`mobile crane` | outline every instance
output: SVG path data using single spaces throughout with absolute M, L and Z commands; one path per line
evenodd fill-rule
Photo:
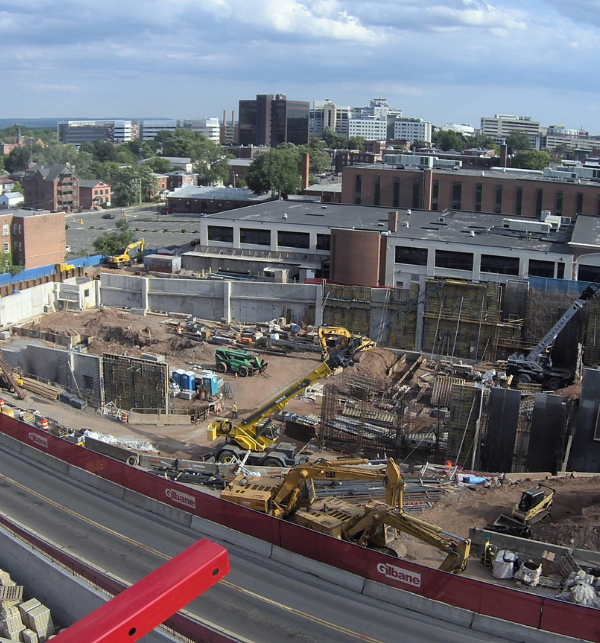
M 296 445 L 285 443 L 276 444 L 280 434 L 273 423 L 275 414 L 282 410 L 290 401 L 316 382 L 332 374 L 338 368 L 345 368 L 354 364 L 356 355 L 375 347 L 375 343 L 367 337 L 351 336 L 342 348 L 331 354 L 321 363 L 306 375 L 296 381 L 236 425 L 229 419 L 216 420 L 209 425 L 207 435 L 209 441 L 213 441 L 220 437 L 225 437 L 225 442 L 215 448 L 213 455 L 217 461 L 225 463 L 244 459 L 247 464 L 279 467 L 296 465 L 306 461 L 306 457 L 299 454 Z
M 314 462 L 297 465 L 289 469 L 283 480 L 258 478 L 247 478 L 242 474 L 237 476 L 221 493 L 221 498 L 282 519 L 293 513 L 298 507 L 312 504 L 316 499 L 314 480 L 364 480 L 384 483 L 387 504 L 402 508 L 404 481 L 394 460 L 390 458 L 385 470 L 355 466 L 369 464 L 367 459 L 350 459 L 330 461 L 321 460 Z
M 405 483 L 396 463 L 390 457 L 385 470 L 355 466 L 369 462 L 360 459 L 307 463 L 292 467 L 282 481 L 271 478 L 250 479 L 241 474 L 221 492 L 221 498 L 245 507 L 280 518 L 285 518 L 297 524 L 355 544 L 378 549 L 392 555 L 397 555 L 388 545 L 400 532 L 408 534 L 439 549 L 447 554 L 439 569 L 445 571 L 459 573 L 465 570 L 470 550 L 470 540 L 461 538 L 444 531 L 439 527 L 408 514 L 402 510 Z M 359 480 L 380 481 L 385 485 L 386 503 L 373 502 L 358 506 L 333 496 L 317 501 L 314 486 L 314 480 Z
M 108 257 L 107 262 L 110 267 L 116 267 L 124 265 L 127 266 L 131 266 L 133 259 L 131 255 L 132 251 L 139 249 L 137 254 L 139 256 L 143 255 L 144 249 L 144 240 L 143 238 L 129 244 L 120 255 L 113 255 Z
M 528 355 L 514 353 L 508 358 L 506 372 L 511 377 L 514 384 L 527 384 L 531 382 L 541 384 L 549 390 L 557 390 L 572 383 L 574 379 L 574 371 L 569 369 L 562 369 L 554 368 L 550 356 L 546 352 L 571 320 L 594 296 L 600 288 L 600 281 L 595 281 L 586 288 L 572 305 L 561 317 L 546 335 Z

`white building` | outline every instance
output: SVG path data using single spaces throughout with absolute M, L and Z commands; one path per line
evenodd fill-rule
M 114 120 L 113 141 L 115 143 L 123 143 L 128 142 L 133 140 L 138 137 L 134 135 L 134 127 L 131 120 Z
M 368 141 L 385 141 L 387 138 L 387 119 L 383 120 L 369 119 L 349 119 L 348 124 L 348 138 L 359 136 Z
M 465 124 L 450 123 L 446 123 L 441 129 L 443 131 L 453 131 L 463 135 L 469 136 L 473 136 L 475 133 L 475 129 L 473 126 Z
M 323 101 L 314 101 L 310 111 L 309 130 L 309 136 L 321 136 L 325 127 L 335 130 L 337 134 L 347 137 L 356 136 L 363 136 L 368 140 L 387 140 L 390 126 L 396 118 L 402 116 L 402 110 L 390 107 L 386 98 L 376 98 L 371 100 L 369 106 L 360 107 L 344 106 L 339 106 L 327 99 Z M 366 124 L 374 121 L 383 122 L 387 125 L 387 131 L 381 136 L 381 124 L 375 128 Z M 350 121 L 359 121 L 351 127 Z M 368 132 L 368 137 L 361 133 L 352 132 Z M 377 138 L 369 138 L 374 135 L 376 130 Z
M 0 209 L 6 209 L 10 208 L 15 207 L 24 202 L 24 196 L 20 193 L 16 191 L 8 191 L 0 195 Z
M 600 140 L 590 138 L 589 132 L 582 130 L 568 129 L 561 126 L 552 125 L 548 127 L 542 138 L 541 148 L 552 151 L 559 145 L 566 145 L 572 149 L 577 149 L 589 152 L 600 149 Z
M 174 131 L 178 126 L 178 121 L 173 119 L 147 119 L 142 121 L 141 128 L 141 138 L 143 142 L 149 141 L 155 138 L 160 131 Z
M 493 117 L 481 117 L 481 134 L 493 138 L 498 144 L 503 143 L 506 138 L 513 132 L 523 132 L 529 135 L 532 149 L 539 150 L 541 139 L 540 122 L 534 120 L 529 116 L 523 116 L 503 114 L 497 114 Z
M 203 117 L 202 119 L 198 119 L 184 120 L 181 124 L 182 127 L 202 134 L 208 139 L 218 143 L 220 142 L 220 124 L 219 119 L 214 117 L 212 118 Z
M 431 123 L 422 119 L 406 118 L 397 118 L 394 122 L 394 129 L 393 138 L 396 140 L 406 140 L 412 143 L 416 141 L 431 142 L 432 134 L 432 128 Z

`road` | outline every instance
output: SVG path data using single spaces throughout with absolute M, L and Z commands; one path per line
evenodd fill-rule
M 67 260 L 82 256 L 84 251 L 90 255 L 95 254 L 93 247 L 93 241 L 99 236 L 107 231 L 115 230 L 115 223 L 122 218 L 124 211 L 131 227 L 139 237 L 144 238 L 146 249 L 172 248 L 181 247 L 184 251 L 191 250 L 190 241 L 198 237 L 197 216 L 185 214 L 177 214 L 163 215 L 159 213 L 165 204 L 126 208 L 115 208 L 108 210 L 86 212 L 66 215 L 66 243 L 71 247 L 71 254 L 67 255 Z M 115 214 L 115 219 L 106 219 L 102 217 L 108 213 Z
M 210 623 L 214 623 L 258 643 L 277 643 L 290 638 L 297 643 L 321 643 L 326 640 L 342 643 L 365 641 L 372 643 L 418 643 L 425 641 L 432 643 L 472 643 L 476 641 L 499 642 L 504 640 L 422 616 L 357 594 L 227 544 L 231 567 L 230 576 L 185 608 Z M 135 582 L 195 542 L 198 537 L 196 532 L 168 522 L 99 493 L 8 450 L 0 449 L 0 504 L 3 512 L 23 525 L 62 545 L 65 549 L 129 582 Z

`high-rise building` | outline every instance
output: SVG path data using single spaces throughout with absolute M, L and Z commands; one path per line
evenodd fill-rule
M 89 120 L 87 121 L 66 121 L 58 123 L 58 136 L 60 141 L 64 144 L 71 144 L 77 147 L 86 142 L 92 142 L 98 140 L 116 143 L 124 143 L 133 140 L 137 137 L 137 125 L 128 120 L 101 120 L 95 121 Z
M 204 117 L 200 119 L 183 120 L 182 127 L 189 130 L 201 133 L 203 135 L 208 139 L 218 143 L 220 142 L 220 124 L 218 118 L 215 117 L 211 118 Z
M 141 138 L 143 142 L 149 141 L 155 138 L 160 131 L 164 131 L 173 132 L 178 126 L 178 121 L 174 119 L 146 119 L 142 121 L 141 128 Z
M 257 95 L 255 99 L 239 101 L 239 141 L 241 145 L 269 146 L 274 147 L 285 142 L 301 145 L 307 144 L 309 139 L 309 103 L 304 101 L 290 101 L 284 94 L 264 95 Z
M 419 141 L 431 143 L 432 130 L 431 123 L 422 119 L 408 118 L 397 118 L 394 122 L 394 140 L 406 140 L 412 143 Z
M 503 114 L 497 114 L 493 117 L 481 117 L 481 134 L 493 138 L 496 142 L 501 143 L 513 132 L 523 132 L 529 135 L 532 149 L 540 149 L 540 122 L 534 120 L 529 116 L 523 116 Z

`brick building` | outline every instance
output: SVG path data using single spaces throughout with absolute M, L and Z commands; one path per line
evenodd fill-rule
M 11 251 L 13 264 L 23 266 L 24 270 L 64 262 L 66 243 L 65 212 L 56 213 L 16 210 L 15 212 L 1 217 L 3 249 L 6 250 L 8 242 Z
M 76 211 L 79 206 L 79 180 L 73 170 L 67 165 L 54 165 L 46 167 L 38 165 L 26 170 L 21 181 L 24 191 L 26 208 L 44 209 L 53 212 L 62 211 L 69 212 Z
M 177 170 L 166 173 L 167 181 L 167 189 L 171 191 L 188 186 L 196 186 L 197 184 L 198 174 L 181 170 Z
M 557 179 L 545 176 L 541 172 L 497 167 L 486 170 L 401 169 L 378 165 L 348 166 L 343 169 L 342 203 L 397 208 L 410 208 L 441 211 L 446 209 L 520 216 L 540 217 L 542 210 L 550 210 L 553 214 L 574 219 L 579 214 L 600 215 L 600 184 L 594 181 Z
M 104 182 L 99 180 L 79 180 L 79 204 L 81 208 L 88 209 L 97 208 L 103 205 L 110 205 L 112 199 L 111 186 Z

